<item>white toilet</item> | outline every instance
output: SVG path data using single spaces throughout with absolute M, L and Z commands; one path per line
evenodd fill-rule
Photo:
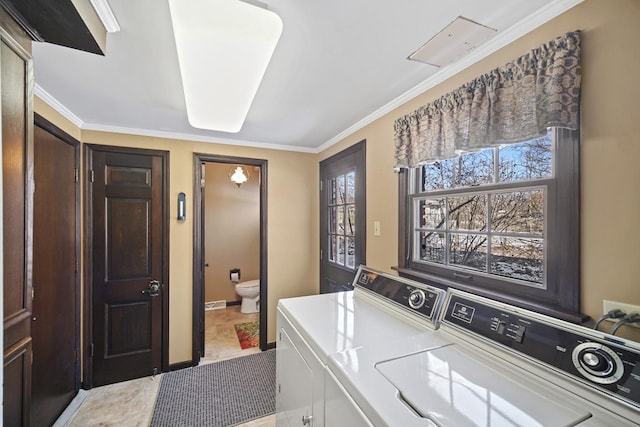
M 241 308 L 241 313 L 254 313 L 259 312 L 260 290 L 260 280 L 249 280 L 251 281 L 240 282 L 235 285 L 235 290 L 238 295 L 242 297 Z

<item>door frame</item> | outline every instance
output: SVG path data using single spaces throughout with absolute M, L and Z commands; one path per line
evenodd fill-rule
M 75 373 L 76 377 L 75 382 L 75 388 L 76 394 L 80 388 L 81 384 L 80 348 L 81 350 L 81 295 L 81 272 L 80 268 L 81 258 L 81 204 L 80 171 L 80 148 L 81 144 L 78 140 L 71 136 L 43 117 L 34 112 L 34 125 L 56 137 L 74 148 L 74 166 L 76 171 L 75 206 L 75 244 L 76 271 L 74 287 L 76 295 L 76 303 L 74 308 L 75 316 L 77 320 L 75 334 L 76 342 L 75 346 L 78 353 L 76 360 Z M 35 154 L 35 128 L 34 130 L 34 156 Z
M 194 187 L 193 192 L 194 206 L 193 210 L 194 214 L 193 265 L 193 334 L 192 363 L 195 367 L 204 355 L 204 239 L 203 235 L 204 229 L 204 206 L 202 194 L 202 176 L 201 163 L 239 164 L 260 167 L 260 320 L 260 349 L 264 351 L 269 348 L 267 341 L 267 248 L 267 169 L 268 161 L 264 159 L 249 158 L 201 153 L 194 153 Z
M 84 198 L 84 232 L 83 271 L 84 287 L 83 334 L 84 338 L 83 355 L 83 389 L 89 389 L 93 388 L 93 358 L 92 354 L 93 332 L 93 242 L 92 227 L 93 216 L 92 181 L 92 152 L 100 152 L 133 154 L 162 157 L 163 161 L 162 171 L 163 175 L 162 190 L 164 201 L 162 205 L 163 243 L 163 277 L 159 280 L 163 284 L 162 319 L 161 368 L 163 373 L 169 371 L 169 268 L 169 242 L 170 196 L 169 192 L 170 172 L 169 163 L 170 155 L 169 151 L 91 144 L 84 144 L 83 192 Z

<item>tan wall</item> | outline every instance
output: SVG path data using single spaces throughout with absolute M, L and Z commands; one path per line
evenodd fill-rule
M 640 123 L 636 101 L 640 96 L 640 86 L 636 81 L 640 71 L 640 55 L 635 54 L 640 41 L 640 3 L 636 0 L 586 0 L 578 6 L 466 70 L 419 96 L 318 155 L 313 155 L 251 148 L 84 131 L 80 132 L 44 103 L 36 99 L 36 111 L 74 135 L 79 133 L 83 142 L 162 149 L 171 151 L 171 212 L 175 212 L 175 195 L 182 190 L 187 194 L 188 207 L 192 197 L 192 154 L 196 152 L 269 159 L 268 187 L 269 297 L 268 329 L 270 342 L 275 340 L 275 306 L 279 298 L 316 293 L 318 288 L 318 162 L 363 139 L 367 139 L 367 265 L 386 271 L 397 264 L 397 179 L 393 171 L 393 120 L 454 89 L 478 75 L 509 61 L 561 34 L 577 29 L 583 30 L 582 141 L 581 153 L 582 279 L 581 311 L 594 317 L 601 315 L 603 298 L 640 305 L 640 264 L 637 243 L 640 239 L 640 193 L 637 189 L 640 179 Z M 185 223 L 171 222 L 170 237 L 171 304 L 170 309 L 170 363 L 191 359 L 192 237 L 191 208 Z M 373 236 L 373 221 L 381 221 L 381 236 Z
M 205 269 L 205 301 L 215 301 L 224 300 L 228 302 L 242 300 L 235 291 L 234 284 L 230 281 L 229 272 L 232 268 L 239 268 L 241 272 L 241 281 L 260 279 L 260 182 L 259 169 L 248 165 L 250 176 L 247 182 L 238 187 L 228 177 L 229 171 L 237 165 L 214 163 L 206 163 L 205 210 L 205 264 L 209 264 Z
M 407 103 L 320 154 L 321 160 L 363 139 L 367 139 L 367 263 L 372 267 L 387 271 L 397 263 L 397 180 L 393 172 L 393 123 L 395 119 L 437 98 L 479 75 L 518 57 L 552 38 L 577 29 L 583 30 L 582 130 L 581 151 L 581 204 L 582 238 L 581 246 L 582 276 L 581 311 L 595 318 L 602 314 L 602 300 L 607 299 L 640 305 L 640 268 L 638 242 L 640 238 L 640 192 L 637 187 L 640 183 L 640 124 L 637 102 L 640 97 L 640 86 L 637 80 L 640 73 L 640 56 L 636 53 L 640 41 L 640 3 L 636 0 L 587 0 L 578 6 L 478 63 Z M 382 235 L 376 238 L 372 233 L 372 221 L 382 221 Z M 640 334 L 624 331 L 637 340 Z
M 317 157 L 313 154 L 216 144 L 80 130 L 41 100 L 36 97 L 35 108 L 38 113 L 85 143 L 166 150 L 170 152 L 170 254 L 170 289 L 169 328 L 170 364 L 191 360 L 192 336 L 192 256 L 193 234 L 193 152 L 264 159 L 268 161 L 267 179 L 268 203 L 268 315 L 267 320 L 268 342 L 275 342 L 275 312 L 277 301 L 281 298 L 318 293 L 318 186 Z M 177 196 L 178 192 L 185 192 L 187 200 L 187 221 L 177 221 L 173 213 L 177 211 Z

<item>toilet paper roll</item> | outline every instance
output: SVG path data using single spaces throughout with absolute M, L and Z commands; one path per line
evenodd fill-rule
M 231 281 L 234 282 L 239 282 L 239 273 L 234 272 L 232 273 L 231 274 Z

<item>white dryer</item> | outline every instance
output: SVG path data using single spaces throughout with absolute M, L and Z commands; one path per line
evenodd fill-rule
M 326 387 L 334 392 L 325 409 L 327 426 L 343 426 L 341 412 L 349 413 L 361 425 L 410 427 L 417 426 L 461 427 L 468 426 L 612 426 L 623 427 L 640 425 L 640 346 L 635 343 L 518 308 L 456 290 L 449 290 L 440 317 L 440 328 L 422 343 L 420 335 L 405 337 L 388 346 L 379 344 L 347 350 L 330 356 L 327 363 L 336 383 Z M 431 345 L 435 333 L 447 344 L 436 347 Z

